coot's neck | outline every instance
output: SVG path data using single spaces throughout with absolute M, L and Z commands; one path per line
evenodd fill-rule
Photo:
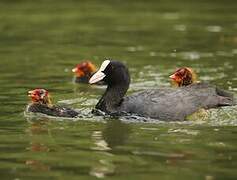
M 117 112 L 117 111 L 123 100 L 123 98 L 125 95 L 129 87 L 130 80 L 122 82 L 116 84 L 108 85 L 106 90 L 102 97 L 99 101 L 96 106 L 96 109 L 99 109 L 103 111 L 108 113 L 112 113 Z

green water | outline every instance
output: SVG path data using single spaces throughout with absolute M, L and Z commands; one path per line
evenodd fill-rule
M 28 102 L 27 91 L 39 87 L 49 89 L 55 103 L 59 103 L 80 109 L 84 114 L 88 114 L 94 106 L 104 89 L 90 86 L 73 84 L 71 69 L 83 59 L 90 59 L 98 66 L 107 57 L 121 60 L 126 63 L 130 70 L 132 81 L 129 92 L 163 86 L 171 86 L 168 77 L 175 68 L 181 66 L 191 66 L 196 70 L 201 81 L 208 81 L 237 94 L 237 0 L 208 0 L 190 1 L 153 0 L 105 1 L 47 0 L 34 1 L 26 0 L 0 0 L 0 7 L 0 110 L 0 171 L 1 179 L 96 179 L 100 178 L 111 179 L 197 179 L 210 180 L 223 179 L 237 179 L 237 112 L 236 107 L 229 107 L 210 111 L 206 120 L 197 119 L 188 122 L 130 123 L 123 119 L 114 119 L 91 116 L 74 120 L 41 117 L 34 119 L 25 117 L 23 112 Z

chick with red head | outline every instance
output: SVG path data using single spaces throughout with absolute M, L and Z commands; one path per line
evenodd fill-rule
M 75 80 L 73 80 L 77 83 L 88 83 L 91 76 L 96 72 L 96 68 L 94 64 L 91 63 L 93 62 L 88 61 L 84 61 L 76 65 L 76 67 L 72 69 L 72 71 L 75 75 Z
M 171 79 L 173 84 L 179 87 L 183 86 L 187 86 L 191 84 L 196 82 L 197 78 L 196 74 L 193 70 L 192 68 L 187 67 L 183 67 L 178 69 L 170 76 L 169 76 Z
M 61 117 L 75 117 L 80 113 L 68 107 L 62 107 L 57 105 L 53 105 L 48 91 L 44 89 L 38 89 L 40 88 L 28 91 L 28 95 L 31 99 L 31 103 L 27 106 L 26 111 L 27 112 L 39 113 L 48 115 L 52 116 Z

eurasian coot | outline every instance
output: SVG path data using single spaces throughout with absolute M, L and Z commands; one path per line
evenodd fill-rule
M 31 99 L 32 102 L 27 106 L 26 111 L 27 112 L 40 113 L 52 116 L 63 117 L 76 117 L 79 113 L 76 111 L 72 109 L 66 107 L 62 107 L 57 105 L 53 105 L 50 98 L 48 91 L 44 89 L 35 89 L 33 90 L 28 92 L 28 96 L 32 98 Z
M 233 96 L 232 94 L 219 89 L 214 85 L 210 85 L 206 83 L 195 83 L 188 86 L 184 86 L 179 88 L 163 88 L 143 91 L 124 97 L 129 87 L 130 82 L 130 78 L 128 70 L 123 63 L 119 62 L 120 61 L 105 60 L 102 64 L 99 70 L 90 78 L 89 83 L 92 84 L 103 80 L 108 84 L 107 88 L 105 92 L 95 107 L 96 109 L 112 115 L 135 114 L 141 116 L 148 117 L 156 119 L 165 120 L 184 120 L 188 116 L 202 108 L 208 109 L 209 108 L 213 108 L 221 106 L 227 106 L 234 105 Z

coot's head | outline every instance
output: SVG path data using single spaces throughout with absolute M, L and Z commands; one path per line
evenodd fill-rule
M 175 85 L 180 86 L 178 87 L 185 86 L 189 85 L 195 82 L 196 80 L 196 73 L 191 69 L 193 68 L 184 67 L 182 68 L 180 68 L 175 71 L 171 76 L 169 76 Z
M 28 96 L 31 98 L 32 102 L 42 103 L 43 104 L 50 105 L 51 103 L 51 101 L 48 91 L 44 89 L 36 89 L 28 91 Z
M 130 76 L 128 70 L 124 64 L 118 61 L 106 60 L 102 63 L 102 64 L 99 70 L 90 78 L 89 83 L 92 84 L 96 83 L 103 80 L 109 86 L 121 85 L 121 86 L 125 85 L 128 86 L 130 82 Z
M 91 76 L 96 70 L 96 68 L 94 64 L 93 64 L 89 61 L 83 61 L 74 68 L 73 67 L 72 72 L 74 72 L 76 76 L 77 77 L 78 77 Z

